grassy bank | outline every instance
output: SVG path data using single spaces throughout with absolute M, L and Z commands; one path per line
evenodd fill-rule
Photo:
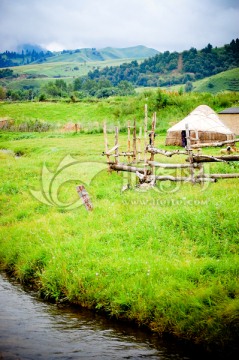
M 22 134 L 2 132 L 0 139 L 1 182 L 0 186 L 1 216 L 0 260 L 2 268 L 10 270 L 23 282 L 34 281 L 43 297 L 59 300 L 64 299 L 91 308 L 105 311 L 108 315 L 132 320 L 139 324 L 144 324 L 158 333 L 169 333 L 180 339 L 185 339 L 215 349 L 231 349 L 238 339 L 239 300 L 238 211 L 238 179 L 221 180 L 214 184 L 200 185 L 161 183 L 156 189 L 145 192 L 129 190 L 121 194 L 121 189 L 126 180 L 122 174 L 108 173 L 104 168 L 104 160 L 101 155 L 104 146 L 102 134 L 88 135 L 77 134 L 37 133 Z M 95 209 L 89 213 L 79 204 L 75 186 L 84 182 Z M 239 171 L 230 165 L 210 165 L 209 171 Z M 157 136 L 156 146 L 163 146 L 165 136 Z M 42 186 L 46 197 L 42 197 L 37 193 L 32 194 L 31 190 L 39 191 Z M 205 153 L 216 154 L 219 150 L 207 149 Z M 42 170 L 44 163 L 52 174 Z M 125 145 L 127 140 L 125 135 L 121 135 Z M 165 158 L 158 156 L 158 160 L 164 162 Z M 181 162 L 182 157 L 171 160 Z M 115 143 L 112 135 L 109 143 Z M 68 205 L 76 203 L 75 207 Z

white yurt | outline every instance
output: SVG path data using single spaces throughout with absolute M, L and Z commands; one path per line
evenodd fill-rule
M 167 130 L 167 134 L 166 141 L 166 145 L 170 145 L 185 146 L 186 130 L 186 125 L 187 123 L 190 132 L 191 144 L 200 143 L 207 143 L 220 141 L 233 140 L 235 137 L 234 133 L 228 128 L 227 128 L 219 118 L 215 111 L 206 105 L 201 105 L 196 108 L 187 116 L 182 120 Z

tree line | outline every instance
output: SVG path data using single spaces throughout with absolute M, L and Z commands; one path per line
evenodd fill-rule
M 38 98 L 41 102 L 49 99 L 71 99 L 73 102 L 79 99 L 94 97 L 99 98 L 106 98 L 110 96 L 117 96 L 115 95 L 123 96 L 134 95 L 135 91 L 133 85 L 126 81 L 122 81 L 116 86 L 112 85 L 112 83 L 108 80 L 101 79 L 99 80 L 93 80 L 86 77 L 77 78 L 72 82 L 68 84 L 62 79 L 58 79 L 54 81 L 49 81 L 39 90 L 32 88 L 18 90 L 6 89 L 0 86 L 0 99 L 3 100 L 7 99 L 15 101 L 24 100 L 32 100 Z
M 21 53 L 6 51 L 2 53 L 0 53 L 0 68 L 3 68 L 15 66 L 26 65 L 35 62 L 40 63 L 44 61 L 49 57 L 53 56 L 53 53 L 49 51 L 44 52 L 44 51 L 29 50 L 27 49 L 26 51 L 22 50 Z
M 189 81 L 193 81 L 208 77 L 232 68 L 239 67 L 239 39 L 231 40 L 231 43 L 221 48 L 213 48 L 210 43 L 200 51 L 195 48 L 179 53 L 166 51 L 144 60 L 143 62 L 133 61 L 130 63 L 125 63 L 116 67 L 108 66 L 100 70 L 96 69 L 88 73 L 88 78 L 92 80 L 99 79 L 105 79 L 110 80 L 113 85 L 117 85 L 120 81 L 127 80 L 135 86 L 165 86 L 177 84 L 185 84 Z

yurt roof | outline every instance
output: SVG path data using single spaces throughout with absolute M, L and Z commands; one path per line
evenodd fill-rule
M 222 111 L 218 113 L 220 114 L 239 114 L 239 107 L 232 107 L 230 108 L 225 109 Z
M 189 131 L 190 130 L 209 132 L 215 132 L 225 134 L 232 134 L 231 130 L 225 126 L 214 111 L 213 109 L 206 105 L 201 105 L 196 108 L 187 116 L 182 120 L 167 130 L 170 131 L 180 131 L 185 130 L 185 125 L 188 124 Z

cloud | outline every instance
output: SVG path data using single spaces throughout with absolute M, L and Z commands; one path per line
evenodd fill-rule
M 71 49 L 86 47 L 93 47 L 100 48 L 108 46 L 121 47 L 133 46 L 141 44 L 161 50 L 179 51 L 195 47 L 199 49 L 205 46 L 210 42 L 213 46 L 221 46 L 238 37 L 239 4 L 237 0 L 133 0 L 106 0 L 102 1 L 92 0 L 20 0 L 1 0 L 0 5 L 0 51 L 13 50 L 18 44 L 27 43 L 35 43 L 52 50 Z

